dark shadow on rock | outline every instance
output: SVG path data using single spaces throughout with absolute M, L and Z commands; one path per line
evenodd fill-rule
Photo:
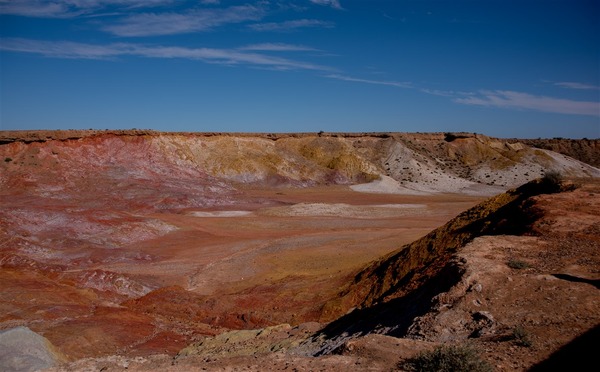
M 339 297 L 339 303 L 358 307 L 354 311 L 342 316 L 325 327 L 316 337 L 325 343 L 315 355 L 321 355 L 333 352 L 348 339 L 371 333 L 379 333 L 397 337 L 403 337 L 415 318 L 428 312 L 432 306 L 432 299 L 440 293 L 447 291 L 460 280 L 461 265 L 450 261 L 453 254 L 478 236 L 503 234 L 516 235 L 531 233 L 531 226 L 542 215 L 530 197 L 545 193 L 557 192 L 554 184 L 548 184 L 542 180 L 536 180 L 492 198 L 462 213 L 443 226 L 364 269 L 356 275 L 352 284 Z
M 445 292 L 458 283 L 462 276 L 462 267 L 454 262 L 450 262 L 443 267 L 435 277 L 431 278 L 414 290 L 404 296 L 397 298 L 362 309 L 356 309 L 332 322 L 319 332 L 318 335 L 329 341 L 314 356 L 335 353 L 337 348 L 343 345 L 346 340 L 372 333 L 378 333 L 396 337 L 404 337 L 416 317 L 426 314 L 431 308 L 433 298 L 441 292 Z
M 583 278 L 567 274 L 552 274 L 552 276 L 556 277 L 556 278 L 573 282 L 585 283 L 590 284 L 594 286 L 598 289 L 600 289 L 600 279 L 593 279 Z
M 558 350 L 547 359 L 533 366 L 529 371 L 532 372 L 558 371 L 585 371 L 596 370 L 598 366 L 598 345 L 600 345 L 600 325 L 597 325 Z

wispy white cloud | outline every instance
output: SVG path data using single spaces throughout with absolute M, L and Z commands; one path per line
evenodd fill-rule
M 424 93 L 437 96 L 448 97 L 454 97 L 456 96 L 456 92 L 452 91 L 448 91 L 436 89 L 431 89 L 423 88 L 419 90 Z
M 132 56 L 150 58 L 160 58 L 171 59 L 175 58 L 197 60 L 207 63 L 230 65 L 244 65 L 282 70 L 300 70 L 333 71 L 332 68 L 316 64 L 247 51 L 232 49 L 200 48 L 189 48 L 173 46 L 159 46 L 128 43 L 116 43 L 105 45 L 97 45 L 65 41 L 45 41 L 15 38 L 6 38 L 0 45 L 0 50 L 16 52 L 32 53 L 54 58 L 87 59 L 113 59 L 124 56 Z
M 76 16 L 82 13 L 81 11 L 77 11 L 64 2 L 57 2 L 49 3 L 44 1 L 26 0 L 17 0 L 13 1 L 5 0 L 0 2 L 0 14 L 11 15 L 15 15 L 28 17 L 45 18 L 64 18 Z
M 105 26 L 103 30 L 115 35 L 129 37 L 168 35 L 204 31 L 226 24 L 260 20 L 265 14 L 265 10 L 261 7 L 250 5 L 243 5 L 220 9 L 213 8 L 209 9 L 201 9 L 191 10 L 185 13 L 148 13 L 136 14 L 120 19 L 117 23 Z
M 389 81 L 381 80 L 372 80 L 352 77 L 343 75 L 335 74 L 332 74 L 324 76 L 328 78 L 346 81 L 352 82 L 356 82 L 369 84 L 382 85 L 391 86 L 401 88 L 414 88 L 411 82 L 406 82 Z
M 333 28 L 334 24 L 331 22 L 319 20 L 311 19 L 300 19 L 298 20 L 293 20 L 281 22 L 261 23 L 254 24 L 250 25 L 250 28 L 256 31 L 292 31 L 303 28 Z
M 492 91 L 487 90 L 483 90 L 472 96 L 463 98 L 456 98 L 452 101 L 463 104 L 515 109 L 521 109 L 538 111 L 551 113 L 572 114 L 579 115 L 600 116 L 600 102 L 586 101 L 580 101 L 544 96 L 538 96 L 526 93 L 511 91 L 496 90 Z
M 4 38 L 0 44 L 0 50 L 6 51 L 39 54 L 48 57 L 74 59 L 109 59 L 117 56 L 131 54 L 133 53 L 133 48 L 130 44 L 118 43 L 107 45 L 98 45 L 88 44 L 66 41 L 46 41 L 16 38 Z
M 582 90 L 600 90 L 600 86 L 575 82 L 554 82 L 553 84 L 564 88 Z
M 173 3 L 175 0 L 55 0 L 51 1 L 43 0 L 0 0 L 0 14 L 13 15 L 40 18 L 70 18 L 90 14 L 107 6 L 118 6 L 127 9 L 161 6 Z
M 195 6 L 187 6 L 187 10 L 175 11 L 169 11 L 164 8 L 154 12 L 130 12 L 134 9 L 159 7 L 175 4 L 178 0 L 0 0 L 0 14 L 40 18 L 53 18 L 96 17 L 109 15 L 114 16 L 121 16 L 115 20 L 111 18 L 110 23 L 99 23 L 103 31 L 122 37 L 140 37 L 178 34 L 207 31 L 226 24 L 249 22 L 259 22 L 267 15 L 271 6 L 268 1 L 257 1 L 253 4 L 249 4 L 226 7 L 217 7 L 213 6 L 221 4 L 221 0 L 199 0 Z M 297 19 L 279 22 L 255 23 L 249 26 L 254 31 L 276 31 L 280 32 L 291 31 L 306 28 L 333 28 L 335 23 L 314 19 Z M 330 6 L 336 8 L 341 8 L 338 0 L 313 0 L 317 4 Z M 202 8 L 197 6 L 198 3 L 210 6 Z
M 340 0 L 309 0 L 310 2 L 318 5 L 329 6 L 335 9 L 343 9 L 339 1 Z
M 245 46 L 237 49 L 239 50 L 258 51 L 274 51 L 278 52 L 293 51 L 319 51 L 317 49 L 310 47 L 300 45 L 296 45 L 281 43 L 262 43 L 260 44 L 254 44 Z
M 155 7 L 173 4 L 177 0 L 62 0 L 69 3 L 74 4 L 81 8 L 93 6 L 98 7 L 104 7 L 110 5 L 115 5 L 120 6 L 126 8 L 144 8 Z

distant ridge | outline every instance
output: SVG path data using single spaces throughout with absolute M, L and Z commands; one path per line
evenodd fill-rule
M 600 162 L 600 140 L 505 140 L 474 133 L 459 132 L 435 133 L 236 133 L 183 133 L 133 129 L 129 130 L 1 131 L 0 136 L 0 156 L 12 160 L 10 171 L 24 170 L 31 158 L 25 161 L 26 146 L 51 146 L 55 154 L 36 163 L 48 162 L 45 167 L 59 178 L 62 171 L 78 169 L 81 173 L 106 171 L 120 163 L 120 171 L 134 167 L 138 173 L 144 169 L 163 167 L 161 172 L 199 172 L 224 182 L 303 186 L 342 184 L 352 185 L 374 183 L 357 189 L 370 192 L 415 194 L 444 192 L 491 195 L 543 176 L 548 171 L 554 171 L 570 177 L 600 177 L 600 170 L 596 167 Z M 78 154 L 80 147 L 93 144 L 93 150 Z M 86 156 L 94 156 L 94 164 L 86 165 Z M 151 166 L 143 159 L 150 154 L 154 160 Z M 131 163 L 133 157 L 139 161 Z

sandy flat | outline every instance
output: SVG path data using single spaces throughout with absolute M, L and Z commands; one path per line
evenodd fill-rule
M 247 216 L 253 213 L 250 211 L 243 211 L 237 210 L 235 211 L 198 211 L 190 212 L 191 215 L 197 217 L 238 217 Z

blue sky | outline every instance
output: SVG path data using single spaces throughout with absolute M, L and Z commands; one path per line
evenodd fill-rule
M 231 1 L 225 0 L 0 0 L 0 129 L 88 129 L 144 128 L 168 131 L 307 132 L 420 131 L 467 131 L 502 137 L 600 137 L 600 5 L 599 1 L 503 0 L 456 1 L 352 0 Z

